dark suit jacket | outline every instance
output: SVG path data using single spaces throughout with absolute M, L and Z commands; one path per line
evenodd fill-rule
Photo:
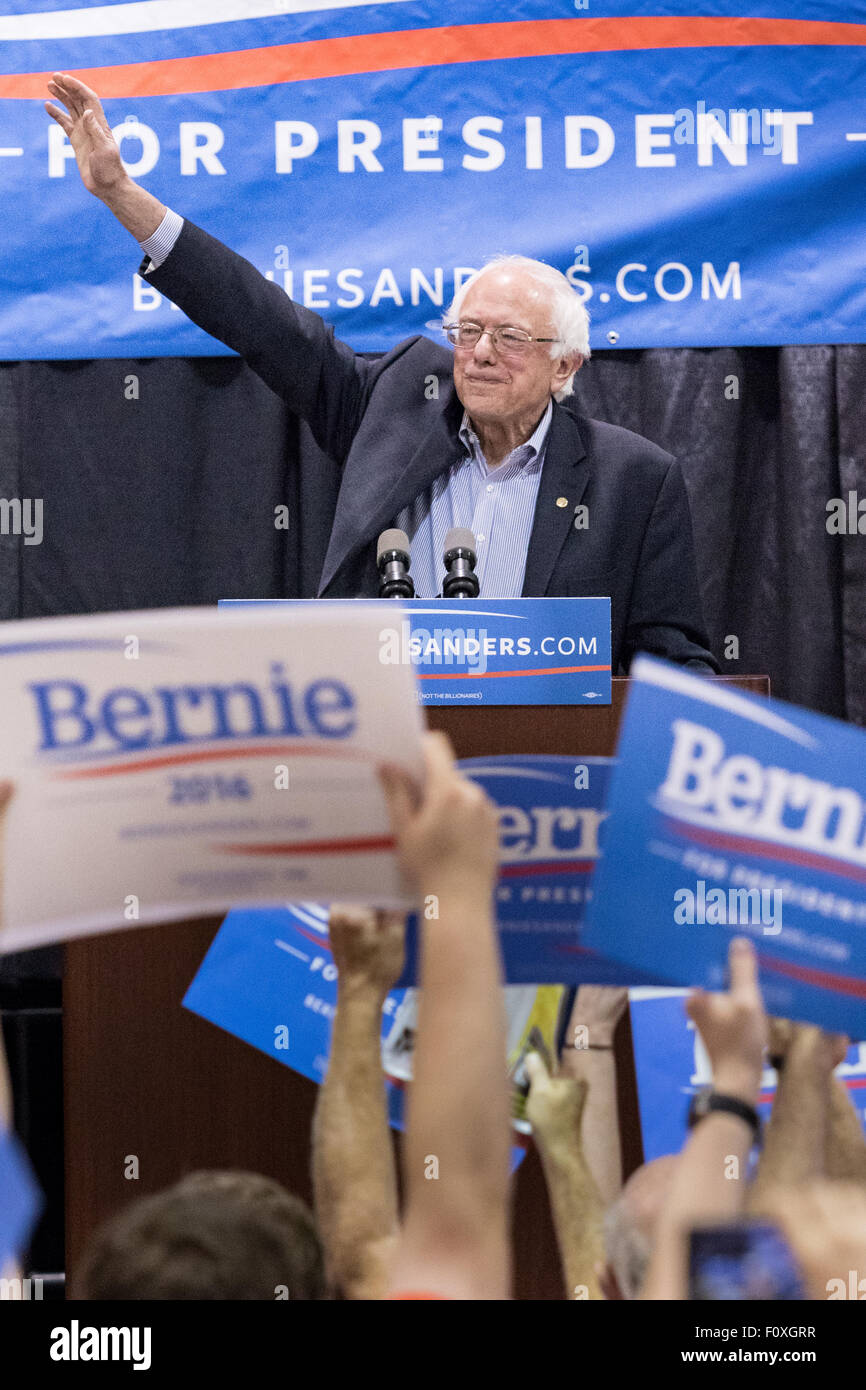
M 308 421 L 319 446 L 342 466 L 343 477 L 319 589 L 322 598 L 377 595 L 376 539 L 408 503 L 464 454 L 457 435 L 464 411 L 453 387 L 451 351 L 420 336 L 405 341 L 374 362 L 358 357 L 318 315 L 295 303 L 245 260 L 187 220 L 168 259 L 145 277 L 202 328 L 238 352 L 296 414 Z M 555 402 L 525 570 L 523 596 L 610 595 L 612 602 L 612 664 L 626 669 L 639 649 L 682 663 L 701 663 L 718 670 L 707 645 L 696 574 L 689 504 L 679 466 L 669 454 L 629 430 L 575 415 Z M 575 529 L 575 507 L 588 507 L 588 529 Z

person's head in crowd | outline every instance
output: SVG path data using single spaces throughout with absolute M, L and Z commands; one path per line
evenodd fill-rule
M 328 1297 L 321 1245 L 313 1218 L 307 1207 L 273 1180 L 254 1173 L 217 1171 L 191 1174 L 167 1190 L 134 1202 L 97 1231 L 88 1244 L 74 1282 L 73 1297 L 90 1300 L 320 1300 Z
M 631 1175 L 617 1199 L 605 1215 L 604 1229 L 607 1264 L 601 1283 L 606 1297 L 610 1299 L 632 1300 L 638 1297 L 648 1269 L 656 1225 L 673 1178 L 678 1159 L 678 1155 L 668 1155 L 644 1164 Z

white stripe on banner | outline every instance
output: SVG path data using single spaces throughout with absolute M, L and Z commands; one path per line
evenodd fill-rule
M 378 4 L 408 3 L 410 0 L 138 0 L 138 2 L 4 17 L 0 18 L 0 41 L 40 40 L 129 34 L 241 21 L 297 13 L 311 13 Z

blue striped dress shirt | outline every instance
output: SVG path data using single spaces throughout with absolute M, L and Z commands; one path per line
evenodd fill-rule
M 552 400 L 530 439 L 512 451 L 498 467 L 490 469 L 465 411 L 459 435 L 467 456 L 438 478 L 398 515 L 394 524 L 408 534 L 411 544 L 412 573 L 418 598 L 430 598 L 440 594 L 444 568 L 442 558 L 446 534 L 454 526 L 468 527 L 477 538 L 477 568 L 481 597 L 508 598 L 521 596 L 529 542 L 553 409 Z

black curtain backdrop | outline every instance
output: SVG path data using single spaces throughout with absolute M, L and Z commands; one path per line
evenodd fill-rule
M 339 479 L 335 465 L 318 451 L 307 430 L 237 357 L 0 363 L 0 498 L 43 499 L 42 544 L 29 546 L 22 535 L 0 535 L 0 618 L 214 603 L 220 597 L 313 596 L 325 551 Z M 854 491 L 866 499 L 866 346 L 599 351 L 578 375 L 575 408 L 645 435 L 680 458 L 691 498 L 704 605 L 713 647 L 726 673 L 769 673 L 775 696 L 858 723 L 866 722 L 866 537 L 827 534 L 827 501 Z M 314 469 L 330 478 L 330 507 L 313 509 L 305 481 Z M 275 527 L 275 507 L 288 507 L 288 530 Z

